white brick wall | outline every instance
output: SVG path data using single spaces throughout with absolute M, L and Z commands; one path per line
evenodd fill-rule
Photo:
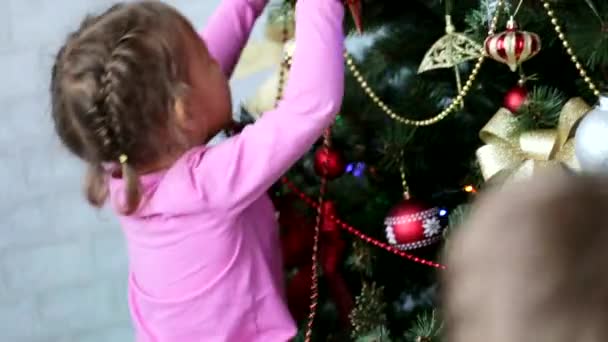
M 0 102 L 1 113 L 0 134 L 0 214 L 0 342 L 119 342 L 132 340 L 126 297 L 126 259 L 122 237 L 113 217 L 108 211 L 96 212 L 87 206 L 79 193 L 83 166 L 63 150 L 53 133 L 49 112 L 48 81 L 54 54 L 68 31 L 74 28 L 85 13 L 102 9 L 114 1 L 108 0 L 1 0 L 0 5 Z M 200 28 L 220 0 L 172 0 L 168 2 L 178 7 Z M 257 80 L 237 83 L 234 96 L 237 101 L 252 90 Z

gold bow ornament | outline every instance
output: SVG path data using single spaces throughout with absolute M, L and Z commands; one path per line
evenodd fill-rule
M 295 30 L 295 14 L 293 9 L 282 5 L 271 5 L 265 26 L 264 39 L 260 40 L 250 40 L 243 49 L 242 53 L 233 75 L 233 79 L 244 79 L 254 74 L 272 69 L 281 63 L 284 53 L 284 44 L 288 41 L 294 38 Z
M 521 179 L 531 176 L 537 169 L 551 165 L 562 165 L 574 170 L 579 170 L 580 168 L 574 152 L 574 143 L 573 139 L 577 125 L 582 118 L 592 109 L 583 99 L 577 97 L 569 100 L 561 109 L 557 129 L 550 129 L 534 130 L 521 132 L 521 121 L 507 109 L 501 108 L 482 129 L 479 134 L 481 139 L 485 144 L 477 150 L 476 154 L 484 180 L 501 182 Z
M 259 119 L 263 113 L 273 109 L 277 98 L 281 72 L 284 74 L 283 82 L 288 79 L 288 70 L 280 70 L 285 67 L 282 63 L 287 57 L 292 57 L 295 50 L 294 34 L 295 30 L 295 15 L 293 9 L 283 4 L 278 4 L 270 8 L 265 29 L 265 39 L 258 41 L 249 41 L 244 49 L 233 76 L 233 80 L 241 80 L 263 72 L 268 74 L 260 87 L 241 104 L 255 120 Z

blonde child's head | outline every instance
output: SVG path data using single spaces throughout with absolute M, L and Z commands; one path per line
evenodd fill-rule
M 204 43 L 187 20 L 173 8 L 158 1 L 139 1 L 116 5 L 100 15 L 86 18 L 78 29 L 69 36 L 56 57 L 51 79 L 52 113 L 57 134 L 69 150 L 88 163 L 89 169 L 86 185 L 87 198 L 94 206 L 103 206 L 107 197 L 105 166 L 122 164 L 122 169 L 115 169 L 116 176 L 121 176 L 126 182 L 125 200 L 122 209 L 126 215 L 137 210 L 140 199 L 137 174 L 159 170 L 169 166 L 190 147 L 204 143 L 230 122 L 231 104 L 227 81 L 219 66 L 210 56 Z
M 576 176 L 552 169 L 522 183 L 508 186 L 501 190 L 491 191 L 480 198 L 467 224 L 463 225 L 450 243 L 447 258 L 448 267 L 444 279 L 445 311 L 448 342 L 608 342 L 608 194 L 608 179 L 600 177 Z

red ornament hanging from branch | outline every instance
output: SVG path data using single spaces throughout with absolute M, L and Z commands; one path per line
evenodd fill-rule
M 354 305 L 353 297 L 343 276 L 340 272 L 340 265 L 347 247 L 346 242 L 342 239 L 340 227 L 332 217 L 338 217 L 335 202 L 331 201 L 323 201 L 321 211 L 319 253 L 319 261 L 331 299 L 336 307 L 341 324 L 346 327 L 350 324 L 349 315 Z M 312 236 L 297 234 L 297 231 L 293 231 L 294 243 L 299 237 L 301 246 L 291 246 L 284 243 L 293 240 L 289 239 L 283 240 L 283 249 L 292 248 L 295 253 L 283 252 L 287 256 L 291 255 L 299 257 L 302 250 L 308 258 L 308 262 L 301 258 L 291 260 L 305 261 L 299 265 L 289 264 L 293 266 L 299 266 L 297 271 L 288 283 L 287 290 L 288 306 L 293 317 L 297 320 L 304 320 L 308 312 L 312 280 L 312 270 L 310 262 L 310 254 L 312 250 Z M 314 232 L 309 228 L 308 231 Z
M 516 71 L 519 65 L 535 56 L 541 50 L 541 41 L 539 36 L 534 33 L 519 30 L 517 24 L 512 17 L 507 24 L 506 31 L 488 36 L 485 41 L 484 46 L 485 52 L 488 56 L 497 61 L 508 65 L 511 71 Z
M 404 193 L 404 199 L 390 210 L 385 220 L 385 230 L 388 243 L 401 250 L 409 250 L 424 247 L 440 241 L 442 238 L 445 225 L 442 219 L 448 212 L 411 198 L 406 180 L 405 169 L 401 164 L 400 171 Z
M 405 199 L 393 207 L 385 219 L 386 233 L 388 242 L 398 248 L 404 250 L 409 250 L 424 247 L 435 243 L 441 240 L 445 226 L 441 217 L 441 211 L 439 208 L 430 206 L 422 202 L 410 199 Z
M 517 85 L 509 90 L 505 95 L 503 102 L 503 107 L 507 109 L 516 116 L 520 108 L 525 104 L 528 99 L 528 91 L 526 87 L 524 82 L 520 81 Z
M 314 168 L 317 175 L 321 177 L 326 177 L 329 181 L 337 178 L 344 174 L 345 170 L 345 164 L 340 152 L 333 148 L 328 146 L 322 146 L 315 152 L 314 159 Z
M 329 292 L 338 312 L 340 320 L 343 326 L 348 327 L 350 324 L 349 316 L 354 306 L 354 301 L 346 282 L 339 270 L 346 248 L 346 243 L 342 238 L 340 229 L 336 221 L 330 218 L 338 216 L 335 202 L 331 201 L 325 201 L 322 206 L 321 237 L 320 258 L 324 276 L 327 281 Z

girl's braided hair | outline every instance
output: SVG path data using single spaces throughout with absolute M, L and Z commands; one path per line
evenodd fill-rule
M 170 129 L 176 97 L 183 95 L 188 83 L 186 41 L 183 35 L 195 33 L 189 22 L 173 8 L 158 1 L 140 1 L 135 3 L 115 5 L 100 15 L 86 18 L 78 30 L 69 35 L 67 41 L 57 54 L 51 77 L 52 114 L 57 134 L 68 149 L 90 165 L 86 181 L 86 194 L 90 203 L 98 207 L 102 207 L 108 196 L 106 164 L 120 162 L 126 186 L 125 200 L 121 207 L 124 214 L 130 215 L 138 208 L 140 200 L 139 183 L 135 169 L 158 160 L 171 145 L 179 141 L 179 133 Z

